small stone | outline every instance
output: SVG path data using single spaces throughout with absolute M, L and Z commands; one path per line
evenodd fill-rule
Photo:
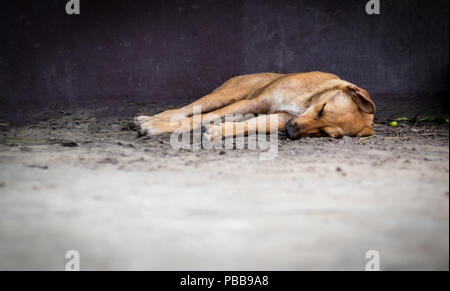
M 61 145 L 64 147 L 76 147 L 79 145 L 75 142 L 71 141 L 65 141 L 61 142 Z
M 48 170 L 48 166 L 46 165 L 32 164 L 33 165 L 29 165 L 26 167 L 32 168 L 36 168 L 44 170 Z

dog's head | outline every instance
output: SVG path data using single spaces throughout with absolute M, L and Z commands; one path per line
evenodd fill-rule
M 345 82 L 345 86 L 334 87 L 324 92 L 316 99 L 302 115 L 295 117 L 288 122 L 286 126 L 286 133 L 289 138 L 293 140 L 305 137 L 314 137 L 329 136 L 335 138 L 340 138 L 344 136 L 356 136 L 360 137 L 373 135 L 372 125 L 376 108 L 368 92 L 352 84 Z

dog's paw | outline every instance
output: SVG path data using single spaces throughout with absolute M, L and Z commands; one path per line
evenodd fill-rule
M 150 120 L 150 117 L 146 116 L 137 116 L 139 117 L 135 117 L 132 126 L 129 127 L 138 132 L 139 136 L 145 136 L 145 129 L 143 125 Z
M 147 136 L 150 137 L 153 135 L 153 129 L 150 124 L 151 123 L 135 123 L 135 129 L 138 133 L 138 136 L 141 137 Z
M 159 135 L 163 134 L 167 131 L 166 126 L 164 122 L 159 122 L 158 119 L 153 116 L 139 116 L 134 119 L 134 129 L 138 132 L 140 136 L 146 136 L 150 137 Z
M 152 118 L 144 116 L 139 116 L 141 117 L 136 117 L 134 121 L 134 129 L 138 132 L 141 137 L 145 136 L 150 137 L 160 135 L 164 133 L 165 131 L 164 125 L 154 121 Z
M 202 139 L 205 140 L 212 142 L 216 140 L 222 140 L 223 138 L 222 130 L 222 126 L 218 125 L 210 125 L 208 126 L 202 126 Z

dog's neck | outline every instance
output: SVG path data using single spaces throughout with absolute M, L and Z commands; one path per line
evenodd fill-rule
M 338 79 L 335 79 L 324 82 L 321 86 L 316 87 L 313 91 L 305 92 L 284 100 L 288 101 L 281 103 L 275 112 L 285 112 L 290 114 L 293 116 L 297 116 L 301 115 L 306 112 L 309 108 L 318 102 L 320 102 L 320 99 L 328 92 L 334 90 L 338 90 L 342 89 L 350 84 L 349 82 Z

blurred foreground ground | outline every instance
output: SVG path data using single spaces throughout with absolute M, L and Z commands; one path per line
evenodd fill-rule
M 366 264 L 365 253 L 369 250 L 380 251 L 382 270 L 449 270 L 449 133 L 447 124 L 401 124 L 396 129 L 381 124 L 375 127 L 378 136 L 370 139 L 345 138 L 340 140 L 321 138 L 290 141 L 281 135 L 278 157 L 271 161 L 260 161 L 258 150 L 226 150 L 175 151 L 171 148 L 168 137 L 137 139 L 134 132 L 128 129 L 128 120 L 106 119 L 98 120 L 88 114 L 78 113 L 19 128 L 12 128 L 5 124 L 0 127 L 0 270 L 65 270 L 65 252 L 73 249 L 81 252 L 81 270 L 209 270 L 213 269 L 224 270 L 364 270 Z

